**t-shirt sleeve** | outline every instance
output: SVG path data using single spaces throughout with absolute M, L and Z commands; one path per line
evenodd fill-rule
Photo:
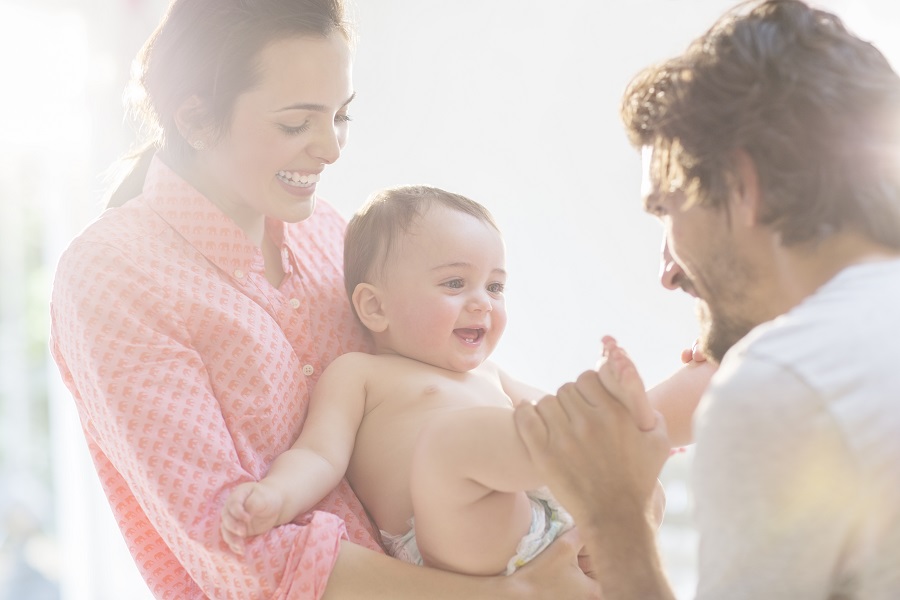
M 253 540 L 243 558 L 231 553 L 220 537 L 220 512 L 225 498 L 235 483 L 252 479 L 242 464 L 202 361 L 163 287 L 118 248 L 78 242 L 62 257 L 53 290 L 51 313 L 51 349 L 64 381 L 74 396 L 88 445 L 115 516 L 139 569 L 158 598 L 197 597 L 198 587 L 206 597 L 220 599 L 276 598 L 281 599 L 319 598 L 322 594 L 346 532 L 344 522 L 332 513 L 312 512 L 299 524 L 287 524 Z
M 856 484 L 854 469 L 837 426 L 824 401 L 801 378 L 787 368 L 748 356 L 729 364 L 727 359 L 711 385 L 697 418 L 697 442 L 693 473 L 696 521 L 700 537 L 698 599 L 766 599 L 826 598 L 835 585 L 836 569 L 852 526 Z

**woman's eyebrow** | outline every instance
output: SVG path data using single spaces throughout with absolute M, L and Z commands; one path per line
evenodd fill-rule
M 329 110 L 324 105 L 311 103 L 297 103 L 282 108 L 275 111 L 276 112 L 282 112 L 292 110 L 305 110 L 319 112 L 326 112 Z M 341 105 L 341 109 L 347 105 L 355 98 L 356 94 L 355 92 Z

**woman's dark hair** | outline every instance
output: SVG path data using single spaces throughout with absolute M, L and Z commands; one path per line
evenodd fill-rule
M 629 85 L 622 102 L 622 117 L 634 145 L 653 147 L 655 159 L 650 172 L 659 185 L 684 191 L 689 202 L 722 207 L 732 187 L 735 151 L 744 151 L 756 165 L 762 197 L 761 222 L 775 228 L 784 244 L 802 243 L 844 229 L 858 230 L 877 242 L 900 248 L 900 78 L 877 48 L 850 33 L 837 16 L 812 8 L 797 0 L 773 0 L 741 4 L 690 45 L 685 54 L 644 70 Z
M 140 192 L 152 154 L 158 150 L 175 166 L 195 151 L 179 133 L 175 120 L 176 113 L 186 100 L 196 96 L 203 110 L 195 115 L 196 123 L 219 137 L 227 131 L 236 98 L 259 82 L 258 59 L 261 50 L 274 41 L 299 36 L 328 36 L 337 31 L 351 41 L 352 28 L 347 19 L 343 0 L 173 0 L 160 23 L 138 54 L 133 64 L 131 81 L 126 91 L 126 101 L 130 116 L 136 121 L 142 139 L 138 149 L 125 158 L 127 171 L 110 195 L 108 206 L 119 206 Z

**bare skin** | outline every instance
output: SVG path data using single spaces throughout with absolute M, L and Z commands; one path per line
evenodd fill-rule
M 249 539 L 311 510 L 345 475 L 380 530 L 394 536 L 406 534 L 415 515 L 416 542 L 426 565 L 477 576 L 503 573 L 532 522 L 532 503 L 525 491 L 542 487 L 545 482 L 516 429 L 514 406 L 538 402 L 544 393 L 513 379 L 487 360 L 506 323 L 501 284 L 505 279 L 504 253 L 499 233 L 470 216 L 444 210 L 426 214 L 403 242 L 403 251 L 391 256 L 379 281 L 359 284 L 352 297 L 360 319 L 373 333 L 376 354 L 350 353 L 337 358 L 323 373 L 314 390 L 305 428 L 292 448 L 277 458 L 263 480 L 238 485 L 225 503 L 221 535 L 235 552 L 242 553 Z M 691 413 L 709 377 L 703 371 L 686 367 L 650 393 L 633 394 L 643 421 L 657 418 L 649 403 L 669 418 L 685 439 L 690 437 L 689 420 L 678 416 Z M 657 525 L 661 517 L 663 496 L 658 489 L 653 512 Z
M 342 542 L 342 547 L 324 595 L 323 600 L 342 600 L 348 598 L 365 598 L 369 600 L 395 600 L 399 598 L 427 598 L 435 600 L 490 600 L 507 599 L 556 600 L 560 598 L 598 600 L 602 598 L 600 586 L 590 571 L 583 571 L 576 558 L 582 546 L 577 530 L 569 530 L 532 561 L 510 576 L 480 577 L 466 576 L 446 571 L 412 565 L 371 551 L 347 541 Z
M 563 385 L 554 396 L 545 397 L 538 405 L 519 405 L 515 416 L 519 431 L 535 463 L 558 498 L 569 510 L 577 523 L 595 576 L 602 584 L 604 598 L 649 598 L 671 600 L 655 544 L 652 500 L 658 475 L 671 449 L 664 419 L 657 419 L 655 428 L 645 432 L 637 427 L 630 409 L 606 389 L 597 371 L 586 371 L 574 382 Z M 608 453 L 602 461 L 596 460 L 596 453 L 582 451 L 597 445 L 597 439 L 604 440 Z M 604 377 L 615 378 L 616 374 L 611 367 Z M 597 506 L 606 507 L 598 512 Z
M 648 397 L 642 380 L 635 366 L 625 351 L 617 345 L 616 340 L 610 336 L 603 336 L 603 360 L 598 370 L 598 375 L 604 387 L 628 407 L 638 428 L 644 431 L 652 431 L 656 424 L 657 414 L 653 408 Z
M 238 487 L 228 502 L 223 524 L 229 530 L 240 533 L 229 540 L 235 550 L 241 551 L 243 536 L 254 536 L 293 519 L 302 506 L 313 503 L 336 485 L 345 472 L 359 498 L 381 530 L 398 536 L 407 532 L 414 509 L 413 493 L 419 493 L 418 522 L 452 504 L 484 502 L 486 510 L 509 511 L 510 521 L 460 520 L 444 515 L 457 529 L 447 527 L 441 548 L 467 548 L 452 565 L 457 572 L 481 566 L 482 574 L 500 573 L 531 522 L 530 506 L 521 490 L 539 486 L 540 480 L 528 466 L 528 457 L 518 438 L 512 416 L 513 403 L 503 386 L 500 371 L 489 362 L 467 373 L 457 373 L 400 356 L 351 353 L 340 357 L 320 380 L 315 391 L 329 397 L 329 402 L 314 403 L 301 439 L 308 450 L 294 457 L 303 461 L 282 470 L 277 463 L 263 481 Z M 433 421 L 450 421 L 490 428 L 490 439 L 477 439 L 482 429 L 472 430 L 468 439 L 454 442 L 460 450 L 433 467 L 441 472 L 464 469 L 477 479 L 450 500 L 446 487 L 414 486 L 411 476 L 418 437 Z M 295 486 L 297 468 L 316 469 L 318 489 Z M 474 464 L 461 456 L 480 442 L 489 444 L 494 451 Z M 488 496 L 486 484 L 516 492 Z M 473 538 L 484 540 L 474 548 L 467 542 Z M 443 551 L 444 563 L 451 563 L 449 551 Z M 536 400 L 541 395 L 535 392 L 529 400 Z

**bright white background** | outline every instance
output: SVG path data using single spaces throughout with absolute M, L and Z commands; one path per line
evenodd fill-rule
M 375 188 L 423 182 L 470 196 L 492 209 L 506 237 L 510 278 L 506 292 L 511 324 L 494 358 L 516 376 L 551 391 L 595 363 L 601 335 L 611 332 L 628 348 L 650 385 L 677 368 L 679 352 L 697 335 L 690 300 L 665 291 L 656 283 L 660 227 L 639 209 L 639 156 L 628 145 L 618 119 L 618 101 L 627 82 L 640 67 L 678 52 L 733 3 L 723 0 L 632 0 L 628 2 L 504 0 L 357 0 L 358 44 L 350 142 L 341 160 L 324 172 L 320 193 L 348 217 Z M 163 0 L 0 0 L 0 67 L 6 92 L 0 98 L 0 201 L 7 217 L 0 248 L 14 257 L 30 235 L 13 219 L 36 220 L 46 267 L 34 276 L 5 259 L 3 280 L 35 278 L 44 299 L 56 257 L 71 237 L 99 212 L 100 172 L 131 143 L 119 100 L 130 60 L 165 8 Z M 52 368 L 48 372 L 52 446 L 39 451 L 29 447 L 28 385 L 17 383 L 16 369 L 8 365 L 0 402 L 4 422 L 2 472 L 11 489 L 28 488 L 28 468 L 46 459 L 52 467 L 51 492 L 17 495 L 37 499 L 46 533 L 22 555 L 60 589 L 63 599 L 148 598 L 114 525 L 90 465 L 71 402 Z M 667 473 L 671 515 L 660 536 L 681 597 L 691 594 L 693 544 L 684 479 L 689 457 L 676 459 Z M 892 0 L 834 0 L 818 3 L 841 14 L 856 31 L 877 42 L 896 65 L 900 59 L 900 47 L 893 34 L 900 24 L 900 11 Z M 14 346 L 29 306 L 5 284 L 2 364 L 17 365 Z M 4 569 L 11 568 L 0 559 L 0 600 L 4 600 Z

